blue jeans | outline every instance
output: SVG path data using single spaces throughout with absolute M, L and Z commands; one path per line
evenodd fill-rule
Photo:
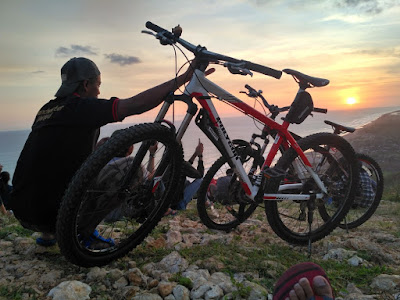
M 194 181 L 185 187 L 183 196 L 183 200 L 178 203 L 177 208 L 178 210 L 182 210 L 186 209 L 187 204 L 192 200 L 192 198 L 198 190 L 202 182 L 202 179 L 195 179 Z

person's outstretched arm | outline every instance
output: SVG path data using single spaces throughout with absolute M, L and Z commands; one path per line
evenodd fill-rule
M 198 144 L 193 154 L 189 160 L 189 163 L 193 165 L 194 160 L 197 156 L 198 158 L 198 163 L 197 170 L 201 176 L 202 178 L 204 175 L 204 170 L 203 157 L 203 153 L 204 147 L 199 138 Z
M 182 85 L 190 80 L 193 74 L 193 67 L 191 66 L 196 63 L 194 63 L 191 64 L 185 73 L 171 80 L 142 92 L 130 98 L 126 99 L 121 99 L 118 103 L 117 113 L 119 118 L 121 119 L 131 115 L 140 114 L 147 111 L 152 109 L 160 104 L 170 92 L 174 92 Z M 212 68 L 207 70 L 205 74 L 208 75 L 214 72 L 216 70 Z
M 191 78 L 191 73 L 190 76 L 186 73 L 176 78 L 142 92 L 130 98 L 126 99 L 121 99 L 118 103 L 117 114 L 121 119 L 131 115 L 140 114 L 149 110 L 159 105 L 164 100 L 168 93 L 173 92 Z

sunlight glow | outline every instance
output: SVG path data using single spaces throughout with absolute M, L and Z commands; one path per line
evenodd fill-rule
M 350 97 L 346 99 L 346 104 L 352 105 L 358 102 L 357 101 L 354 97 Z

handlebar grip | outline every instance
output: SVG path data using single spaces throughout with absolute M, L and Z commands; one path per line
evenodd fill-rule
M 327 113 L 327 109 L 319 108 L 314 107 L 313 110 L 315 112 L 321 113 L 325 113 L 326 114 Z
M 290 110 L 291 106 L 287 106 L 279 108 L 279 112 L 284 112 Z
M 250 62 L 251 61 L 245 61 L 246 65 L 247 68 L 259 73 L 260 73 L 273 77 L 277 79 L 280 79 L 282 75 L 282 71 L 276 70 L 265 66 Z
M 245 88 L 248 89 L 250 91 L 256 92 L 256 90 L 247 84 L 246 83 Z
M 149 21 L 147 21 L 145 25 L 146 27 L 147 28 L 152 30 L 156 32 L 161 32 L 168 31 L 163 28 Z

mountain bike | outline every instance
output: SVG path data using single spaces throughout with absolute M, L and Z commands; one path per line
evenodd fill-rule
M 341 199 L 348 197 L 348 201 L 352 201 L 353 193 L 347 194 L 347 188 L 343 189 L 347 181 L 357 182 L 357 177 L 349 180 L 348 166 L 345 165 L 343 155 L 337 146 L 342 139 L 337 139 L 334 134 L 318 133 L 302 139 L 297 135 L 291 132 L 289 133 L 302 145 L 306 144 L 306 155 L 311 164 L 313 169 L 329 188 L 332 197 L 330 201 L 324 202 L 289 201 L 261 202 L 245 206 L 245 200 L 238 197 L 236 178 L 232 176 L 230 183 L 225 185 L 224 198 L 218 194 L 218 182 L 226 180 L 226 172 L 231 168 L 226 159 L 222 157 L 214 163 L 204 178 L 197 200 L 197 208 L 202 222 L 211 229 L 230 231 L 248 218 L 258 206 L 263 206 L 269 223 L 274 232 L 283 239 L 291 243 L 300 244 L 306 244 L 306 236 L 310 239 L 307 243 L 320 239 L 326 235 L 319 235 L 316 239 L 317 233 L 310 230 L 310 217 L 321 228 L 325 227 L 324 223 L 329 220 L 336 211 Z M 242 156 L 243 165 L 254 182 L 258 173 L 263 169 L 265 161 L 263 154 L 266 152 L 270 137 L 275 140 L 273 145 L 268 154 L 275 148 L 275 155 L 286 152 L 288 147 L 283 143 L 277 147 L 276 143 L 280 136 L 278 131 L 267 124 L 263 124 L 260 134 L 253 134 L 250 142 L 242 140 L 234 140 L 233 142 Z M 296 163 L 288 166 L 279 188 L 279 192 L 286 196 L 295 193 L 308 193 L 316 188 L 313 181 L 303 168 L 296 167 Z M 295 101 L 291 106 L 281 107 L 270 105 L 261 93 L 247 85 L 248 92 L 241 92 L 253 98 L 260 98 L 270 114 L 269 118 L 274 121 L 280 113 L 297 109 Z M 294 70 L 285 69 L 284 72 L 292 75 L 299 84 L 300 91 L 310 87 L 318 86 L 323 79 L 312 77 Z M 313 107 L 311 112 L 326 113 L 326 109 Z M 255 142 L 255 138 L 261 138 L 264 142 L 262 146 Z M 295 123 L 300 124 L 304 120 Z M 325 139 L 325 143 L 320 141 Z M 289 113 L 284 119 L 288 118 Z
M 340 228 L 347 229 L 353 229 L 363 224 L 374 214 L 380 203 L 382 197 L 384 186 L 384 180 L 383 173 L 377 161 L 367 154 L 360 153 L 356 153 L 356 157 L 360 164 L 360 178 L 355 199 L 351 208 L 344 219 L 339 225 Z M 323 121 L 332 127 L 335 134 L 348 133 L 353 133 L 356 129 L 352 127 L 346 126 L 327 120 Z
M 356 157 L 359 162 L 359 171 L 360 177 L 354 202 L 342 223 L 338 224 L 341 228 L 348 229 L 356 228 L 366 222 L 373 214 L 379 205 L 383 191 L 383 175 L 379 164 L 371 157 L 365 154 L 356 153 Z M 250 169 L 252 174 L 259 168 L 261 168 L 264 160 L 263 154 L 264 154 L 270 141 L 269 138 L 276 138 L 276 132 L 270 130 L 267 126 L 261 129 L 261 134 L 253 133 L 249 143 L 243 140 L 236 140 L 235 143 L 248 148 L 248 152 L 252 152 L 252 155 L 259 158 L 254 159 Z M 258 91 L 246 84 L 247 91 L 240 91 L 252 98 L 261 99 L 263 104 L 269 111 L 271 119 L 275 119 L 280 113 L 288 111 L 291 107 L 284 107 L 280 108 L 274 105 L 270 105 L 263 95 L 261 90 Z M 354 132 L 355 128 L 342 125 L 326 120 L 325 123 L 331 126 L 334 130 L 334 134 L 338 135 L 344 132 Z M 218 229 L 218 226 L 214 226 L 214 223 L 207 220 L 207 215 L 203 215 L 205 222 L 211 228 Z M 327 109 L 314 108 L 314 112 L 327 113 Z M 302 138 L 291 131 L 292 136 L 298 141 Z M 231 223 L 232 228 L 224 228 L 228 230 L 233 229 L 239 222 Z M 211 216 L 215 216 L 217 212 L 208 210 Z M 326 219 L 326 212 L 322 211 L 320 215 Z M 256 141 L 257 138 L 261 139 L 262 145 L 258 144 Z M 244 221 L 243 215 L 237 220 Z M 301 208 L 299 215 L 304 215 Z M 282 205 L 290 205 L 287 203 L 282 203 Z M 282 148 L 280 150 L 285 151 Z
M 71 262 L 84 266 L 102 265 L 124 255 L 142 242 L 157 224 L 180 191 L 179 183 L 183 157 L 181 140 L 194 116 L 195 122 L 221 153 L 220 163 L 229 165 L 234 172 L 233 194 L 239 211 L 249 212 L 263 202 L 269 215 L 279 215 L 273 228 L 279 236 L 293 243 L 304 244 L 323 238 L 333 230 L 345 216 L 351 205 L 355 190 L 354 174 L 357 166 L 354 162 L 354 151 L 349 143 L 339 136 L 327 133 L 310 136 L 297 142 L 288 131 L 289 124 L 303 121 L 313 110 L 311 96 L 304 90 L 308 84 L 323 86 L 329 82 L 325 79 L 302 77 L 299 83 L 301 87 L 283 123 L 279 124 L 240 100 L 207 78 L 204 73 L 210 63 L 226 67 L 232 74 L 251 75 L 253 71 L 279 79 L 283 72 L 262 65 L 209 51 L 205 47 L 193 45 L 180 37 L 182 31 L 179 26 L 169 31 L 147 21 L 146 27 L 152 31 L 141 31 L 155 37 L 163 45 L 168 45 L 183 52 L 180 46 L 195 55 L 194 72 L 182 95 L 170 94 L 162 104 L 154 123 L 141 124 L 121 130 L 95 151 L 76 173 L 63 198 L 59 212 L 57 226 L 57 238 L 62 253 Z M 249 176 L 243 164 L 250 159 L 246 151 L 232 142 L 212 100 L 221 101 L 232 106 L 278 132 L 276 142 L 269 153 L 261 171 L 254 177 Z M 275 203 L 287 201 L 299 203 L 307 207 L 306 212 L 309 227 L 298 230 L 287 228 Z M 309 161 L 314 147 L 323 147 L 327 145 L 337 153 L 329 156 L 331 173 L 323 176 Z M 112 175 L 114 180 L 106 180 L 111 159 L 133 143 L 135 151 L 120 175 Z M 174 101 L 181 101 L 188 105 L 187 113 L 178 129 L 170 122 L 163 119 Z M 159 146 L 155 157 L 154 172 L 147 174 L 142 170 L 147 163 L 149 146 L 156 140 Z M 285 194 L 279 191 L 281 181 L 293 165 L 301 176 L 301 182 L 285 182 L 284 189 L 292 192 Z M 333 209 L 326 220 L 316 220 L 313 213 L 316 208 L 334 202 Z M 109 214 L 121 205 L 130 208 L 120 219 L 108 219 Z M 104 241 L 93 245 L 85 242 L 92 237 L 92 232 L 100 233 Z M 272 164 L 280 145 L 284 145 L 287 150 L 273 168 Z M 337 198 L 337 192 L 331 184 L 341 175 L 344 184 Z M 205 195 L 204 188 L 198 192 L 201 199 Z M 194 99 L 203 107 L 199 111 Z M 233 217 L 235 213 L 233 208 L 230 212 Z

